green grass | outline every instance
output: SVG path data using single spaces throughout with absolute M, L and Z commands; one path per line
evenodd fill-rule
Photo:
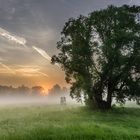
M 108 112 L 92 111 L 85 107 L 76 106 L 78 107 L 70 106 L 63 107 L 59 106 L 47 106 L 44 105 L 40 106 L 36 106 L 4 107 L 0 107 L 0 140 L 140 140 L 140 108 L 118 108 Z

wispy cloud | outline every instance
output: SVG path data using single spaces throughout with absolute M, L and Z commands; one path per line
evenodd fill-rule
M 0 62 L 0 65 L 7 70 L 9 70 L 7 71 L 13 74 L 15 74 L 15 71 L 8 66 Z
M 50 62 L 51 62 L 51 58 L 46 52 L 46 51 L 40 48 L 33 46 L 32 48 L 38 52 L 39 54 Z M 59 64 L 55 64 L 56 66 L 60 67 Z
M 39 75 L 37 74 L 47 77 L 49 76 L 47 74 L 40 71 L 40 68 L 31 67 L 27 67 L 25 66 L 24 68 L 24 66 L 20 68 L 18 67 L 17 66 L 14 70 L 9 67 L 6 65 L 0 62 L 0 66 L 1 65 L 6 69 L 13 74 L 17 73 L 21 73 L 23 75 L 33 76 L 34 75 Z M 27 43 L 26 39 L 19 36 L 17 36 L 0 27 L 0 36 L 8 40 L 9 41 L 13 42 L 21 46 L 21 47 L 23 46 L 29 48 L 30 48 L 30 46 L 27 45 Z M 37 52 L 43 57 L 50 62 L 51 62 L 51 57 L 48 55 L 46 51 L 42 49 L 35 46 L 32 46 L 31 48 Z
M 35 66 L 21 66 L 23 65 L 17 66 L 13 69 L 6 65 L 1 62 L 0 61 L 0 65 L 5 69 L 0 69 L 0 74 L 1 72 L 4 73 L 19 74 L 25 76 L 38 76 L 43 75 L 41 76 L 50 77 L 45 73 L 41 72 L 39 67 L 37 66 L 33 67 Z
M 4 29 L 0 27 L 0 36 L 1 36 L 10 41 L 20 45 L 22 46 L 26 46 L 27 48 L 27 43 L 26 39 L 13 34 Z M 51 61 L 51 57 L 46 53 L 47 52 L 42 49 L 35 46 L 31 47 L 35 50 L 42 56 L 49 61 Z
M 26 42 L 26 39 L 23 38 L 15 35 L 0 27 L 0 36 L 1 36 L 8 40 L 20 45 L 25 46 Z
M 47 74 L 39 71 L 36 72 L 46 77 L 49 77 Z
M 28 76 L 37 76 L 39 75 L 37 74 L 42 75 L 46 77 L 49 77 L 47 74 L 40 71 L 40 68 L 35 67 L 37 68 L 29 66 L 27 67 L 28 66 L 23 67 L 25 66 L 21 66 L 21 68 L 19 68 L 15 71 L 17 72 L 21 74 L 21 75 Z
M 46 53 L 47 52 L 42 49 L 34 46 L 32 48 L 35 50 L 42 56 L 49 61 L 51 61 L 51 57 Z

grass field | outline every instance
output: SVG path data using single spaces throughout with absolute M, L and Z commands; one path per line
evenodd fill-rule
M 53 106 L 41 105 L 35 106 L 23 106 L 15 107 L 17 106 L 5 107 L 0 107 L 0 140 L 140 140 L 140 108 L 118 108 L 108 112 L 92 111 L 87 108 L 83 106 L 68 106 L 64 107 L 60 106 Z

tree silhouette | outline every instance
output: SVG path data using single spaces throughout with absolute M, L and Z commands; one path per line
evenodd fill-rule
M 49 90 L 49 96 L 60 96 L 64 94 L 65 96 L 67 93 L 68 92 L 66 87 L 61 88 L 60 85 L 56 84 L 50 89 Z
M 40 86 L 35 86 L 33 87 L 32 88 L 32 95 L 37 96 L 41 95 L 42 93 L 43 95 L 44 88 Z
M 116 7 L 111 5 L 106 9 L 101 10 L 93 12 L 87 16 L 80 16 L 76 19 L 72 18 L 66 23 L 62 31 L 61 36 L 62 34 L 61 41 L 57 42 L 57 47 L 61 52 L 56 56 L 55 54 L 52 58 L 52 63 L 56 63 L 60 64 L 66 75 L 66 81 L 71 84 L 71 96 L 80 100 L 83 94 L 86 102 L 91 106 L 93 106 L 103 110 L 111 108 L 112 98 L 119 102 L 124 103 L 126 99 L 136 99 L 140 94 L 140 21 L 139 17 L 140 13 L 140 6 L 131 6 L 124 5 L 120 7 Z

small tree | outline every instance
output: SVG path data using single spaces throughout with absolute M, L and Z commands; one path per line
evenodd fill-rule
M 57 96 L 62 94 L 62 92 L 61 87 L 57 84 L 55 85 L 50 89 L 49 90 L 49 95 L 52 96 Z
M 44 90 L 44 88 L 40 86 L 36 86 L 32 87 L 32 95 L 37 96 L 41 96 L 39 95 L 43 94 Z
M 72 18 L 66 23 L 61 34 L 61 41 L 58 42 L 57 47 L 61 52 L 56 56 L 55 54 L 52 58 L 52 63 L 59 63 L 66 74 L 66 81 L 71 84 L 71 96 L 80 100 L 83 93 L 86 100 L 85 101 L 95 106 L 100 109 L 110 109 L 113 97 L 119 102 L 124 103 L 126 99 L 136 99 L 136 97 L 140 96 L 140 23 L 139 19 L 140 13 L 140 6 L 129 6 L 125 5 L 121 7 L 110 6 L 106 9 L 94 12 L 90 14 L 86 17 L 85 16 L 81 16 L 76 19 Z

